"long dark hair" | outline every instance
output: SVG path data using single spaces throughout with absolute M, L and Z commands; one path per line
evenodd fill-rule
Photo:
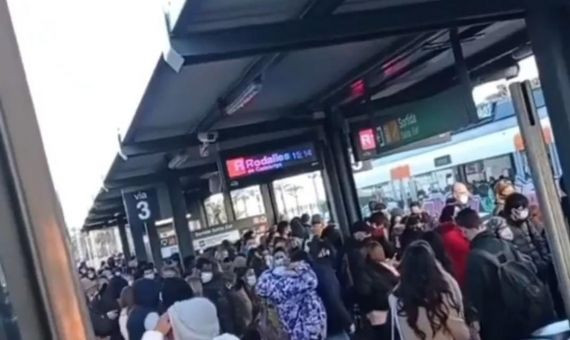
M 438 266 L 435 257 L 434 252 L 426 241 L 418 240 L 409 245 L 405 252 L 400 268 L 401 278 L 401 282 L 394 292 L 399 301 L 397 307 L 399 316 L 407 317 L 407 322 L 414 332 L 420 339 L 425 340 L 427 335 L 417 326 L 419 307 L 424 307 L 434 336 L 439 331 L 450 332 L 447 323 L 449 316 L 449 309 L 446 302 L 450 300 L 450 307 L 459 311 L 460 307 L 451 294 L 450 288 L 442 272 Z
M 428 242 L 434 253 L 435 257 L 440 263 L 445 270 L 451 275 L 455 275 L 452 265 L 452 263 L 445 248 L 443 240 L 441 235 L 436 231 L 428 231 L 422 234 L 422 239 Z

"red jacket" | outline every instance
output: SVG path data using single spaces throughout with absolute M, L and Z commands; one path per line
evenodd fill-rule
M 466 280 L 467 261 L 470 250 L 470 243 L 458 226 L 451 222 L 447 222 L 442 224 L 439 228 L 443 241 L 445 249 L 452 263 L 455 277 L 461 287 L 463 287 Z

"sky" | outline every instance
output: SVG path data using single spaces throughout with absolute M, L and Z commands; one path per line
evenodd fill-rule
M 52 177 L 63 208 L 68 228 L 81 228 L 89 208 L 118 149 L 118 133 L 126 131 L 166 41 L 166 33 L 161 2 L 154 0 L 8 0 L 9 5 L 48 160 Z

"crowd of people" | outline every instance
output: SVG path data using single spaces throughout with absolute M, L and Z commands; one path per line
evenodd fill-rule
M 420 204 L 412 204 L 407 215 L 400 211 L 387 211 L 381 203 L 370 204 L 372 214 L 365 220 L 354 223 L 350 228 L 350 235 L 343 235 L 338 226 L 325 222 L 320 215 L 306 215 L 280 222 L 261 236 L 250 230 L 236 243 L 225 242 L 194 257 L 181 260 L 175 255 L 159 271 L 150 264 L 118 256 L 103 263 L 97 271 L 82 264 L 79 270 L 95 332 L 101 338 L 133 340 L 210 340 L 214 339 L 307 340 L 382 339 L 423 340 L 519 340 L 564 314 L 544 229 L 531 215 L 528 199 L 515 191 L 508 181 L 495 184 L 497 205 L 494 215 L 484 222 L 476 211 L 469 207 L 469 193 L 464 184 L 455 183 L 452 196 L 437 220 L 425 213 Z

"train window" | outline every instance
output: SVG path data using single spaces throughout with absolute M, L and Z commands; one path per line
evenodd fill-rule
M 321 171 L 311 172 L 278 180 L 273 182 L 273 186 L 278 208 L 278 213 L 290 219 L 295 216 L 299 216 L 306 213 L 311 214 L 320 214 L 328 219 L 329 215 L 329 211 Z
M 208 224 L 210 226 L 225 224 L 228 220 L 225 205 L 224 195 L 222 193 L 218 193 L 210 196 L 204 200 L 204 207 L 205 207 Z
M 235 190 L 231 191 L 231 198 L 233 206 L 234 211 L 237 219 L 241 219 L 261 215 L 265 213 L 265 211 L 261 190 L 259 185 L 249 187 Z

